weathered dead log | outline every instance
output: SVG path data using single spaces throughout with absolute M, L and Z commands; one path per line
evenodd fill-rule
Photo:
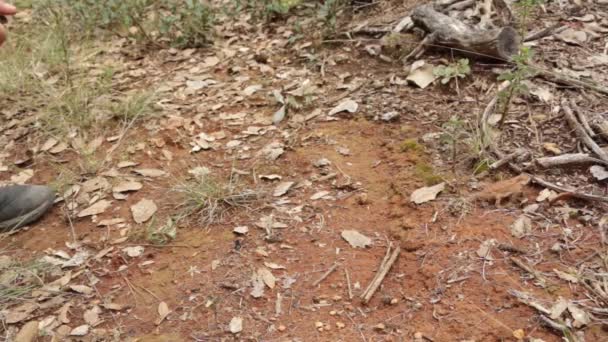
M 608 162 L 592 157 L 588 154 L 584 153 L 570 153 L 551 157 L 542 157 L 535 160 L 538 165 L 544 168 L 548 168 L 560 166 L 571 165 L 592 164 L 596 164 L 608 165 Z
M 510 26 L 494 29 L 482 30 L 473 28 L 458 20 L 437 11 L 430 5 L 422 5 L 415 8 L 411 16 L 412 20 L 416 26 L 421 28 L 430 34 L 435 34 L 435 40 L 433 44 L 458 50 L 463 53 L 478 57 L 488 57 L 505 61 L 509 61 L 515 55 L 519 52 L 520 38 L 516 30 Z

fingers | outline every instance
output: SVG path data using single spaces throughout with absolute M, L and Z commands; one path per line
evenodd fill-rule
M 16 7 L 13 6 L 3 2 L 5 1 L 0 0 L 0 15 L 13 15 L 17 12 Z

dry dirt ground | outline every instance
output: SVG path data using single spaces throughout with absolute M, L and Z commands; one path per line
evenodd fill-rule
M 458 163 L 454 175 L 448 150 L 437 137 L 452 114 L 475 120 L 493 94 L 487 86 L 496 82 L 489 65 L 473 64 L 472 75 L 460 81 L 458 93 L 453 83 L 421 89 L 395 80 L 404 77 L 401 63 L 384 61 L 367 53 L 365 39 L 324 44 L 294 29 L 294 16 L 263 25 L 239 18 L 220 25 L 215 46 L 201 49 L 130 52 L 134 47 L 119 40 L 88 64 L 92 74 L 109 64 L 116 67 L 114 87 L 124 92 L 134 88 L 156 90 L 155 114 L 129 127 L 123 139 L 112 138 L 123 131 L 105 131 L 90 158 L 104 161 L 94 174 L 80 173 L 75 184 L 87 198 L 61 201 L 39 222 L 0 241 L 1 254 L 25 262 L 47 256 L 60 263 L 80 253 L 86 257 L 42 279 L 47 284 L 64 277 L 53 291 L 25 295 L 6 308 L 3 317 L 24 309 L 25 313 L 11 325 L 5 321 L 0 329 L 7 340 L 28 321 L 40 321 L 41 340 L 198 341 L 561 341 L 564 334 L 543 324 L 536 309 L 517 300 L 512 291 L 526 292 L 550 309 L 560 297 L 596 308 L 581 283 L 566 281 L 553 271 L 572 272 L 584 262 L 597 262 L 607 253 L 595 221 L 564 213 L 564 208 L 596 213 L 599 204 L 569 200 L 554 205 L 542 201 L 524 238 L 513 237 L 511 226 L 528 204 L 535 203 L 541 187 L 524 186 L 523 196 L 497 206 L 490 200 L 477 200 L 475 194 L 494 183 L 515 176 L 504 168 L 476 178 L 469 162 Z M 7 181 L 27 168 L 35 171 L 28 183 L 54 183 L 68 169 L 77 170 L 82 158 L 68 137 L 66 149 L 54 154 L 40 150 L 48 137 L 37 133 L 29 112 L 5 111 L 4 134 L 12 144 L 5 149 L 4 165 L 29 160 L 0 173 L 0 180 Z M 196 168 L 206 167 L 219 183 L 232 181 L 239 190 L 251 189 L 261 196 L 240 206 L 225 205 L 227 212 L 209 225 L 195 215 L 179 221 L 175 238 L 162 246 L 146 238 L 146 231 L 180 212 L 178 186 L 195 187 Z M 348 16 L 352 23 L 389 23 L 405 15 L 416 3 L 382 1 Z M 364 305 L 359 297 L 376 274 L 390 243 L 402 251 L 370 302 Z M 283 122 L 273 126 L 272 117 L 280 108 L 271 91 L 284 93 L 304 91 L 301 109 L 290 108 Z M 587 341 L 608 341 L 608 334 L 600 315 L 583 327 L 571 328 Z M 417 205 L 409 201 L 413 190 L 443 181 L 447 184 L 436 200 Z M 153 219 L 136 224 L 131 207 L 145 198 L 159 207 Z M 344 230 L 356 230 L 372 240 L 366 248 L 353 248 L 341 235 Z M 114 197 L 111 188 L 126 180 L 142 183 L 141 189 Z M 326 114 L 347 97 L 359 104 L 355 113 Z M 91 203 L 104 199 L 112 202 L 95 216 L 76 216 Z M 551 115 L 551 105 L 536 101 L 528 110 Z M 444 50 L 429 52 L 430 60 L 450 59 Z M 135 169 L 164 170 L 163 175 L 141 176 Z M 514 256 L 541 274 L 532 274 L 513 263 Z M 88 329 L 84 336 L 65 336 L 84 324 Z M 378 118 L 386 112 L 397 112 L 397 117 L 387 122 Z M 284 182 L 294 182 L 285 194 L 275 192 Z M 248 226 L 246 234 L 233 233 L 234 227 Z M 122 219 L 103 227 L 100 221 Z M 234 326 L 242 318 L 242 330 Z M 608 104 L 600 98 L 594 105 Z M 9 118 L 18 120 L 8 128 Z M 25 302 L 37 306 L 23 309 Z M 193 146 L 205 147 L 193 153 Z

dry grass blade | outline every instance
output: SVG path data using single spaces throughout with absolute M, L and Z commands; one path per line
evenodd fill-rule
M 18 302 L 30 299 L 31 291 L 44 285 L 44 282 L 41 278 L 42 273 L 49 267 L 45 263 L 37 262 L 25 263 L 11 262 L 7 265 L 0 265 L 0 311 L 4 310 Z
M 226 181 L 222 181 L 209 175 L 204 175 L 180 184 L 172 189 L 182 198 L 177 207 L 178 213 L 177 215 L 178 219 L 184 219 L 193 215 L 201 224 L 208 225 L 215 223 L 222 222 L 228 212 L 236 208 L 248 209 L 257 201 L 263 197 L 263 192 L 247 188 L 238 181 L 238 178 L 233 175 Z

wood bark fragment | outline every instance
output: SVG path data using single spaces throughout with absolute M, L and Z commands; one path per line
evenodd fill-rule
M 515 29 L 510 26 L 494 29 L 482 30 L 473 28 L 456 19 L 446 15 L 437 11 L 430 5 L 422 5 L 415 8 L 411 16 L 413 23 L 424 30 L 428 33 L 436 33 L 434 44 L 458 50 L 464 53 L 478 57 L 488 57 L 505 61 L 509 61 L 515 55 L 519 52 L 520 37 Z
M 602 160 L 608 162 L 608 153 L 601 148 L 597 144 L 587 133 L 582 125 L 578 121 L 571 108 L 565 99 L 562 103 L 562 107 L 566 118 L 570 126 L 575 132 L 579 139 L 588 147 Z
M 597 164 L 608 165 L 608 162 L 592 157 L 588 154 L 584 153 L 569 153 L 556 156 L 549 157 L 545 157 L 537 158 L 535 161 L 538 165 L 544 168 L 548 168 L 560 166 L 576 165 L 587 164 Z
M 386 257 L 381 264 L 379 269 L 374 278 L 366 290 L 361 296 L 364 304 L 367 304 L 381 284 L 384 279 L 400 254 L 401 249 L 398 245 L 390 254 L 390 256 L 387 260 Z M 387 252 L 391 250 L 391 246 L 389 245 Z

